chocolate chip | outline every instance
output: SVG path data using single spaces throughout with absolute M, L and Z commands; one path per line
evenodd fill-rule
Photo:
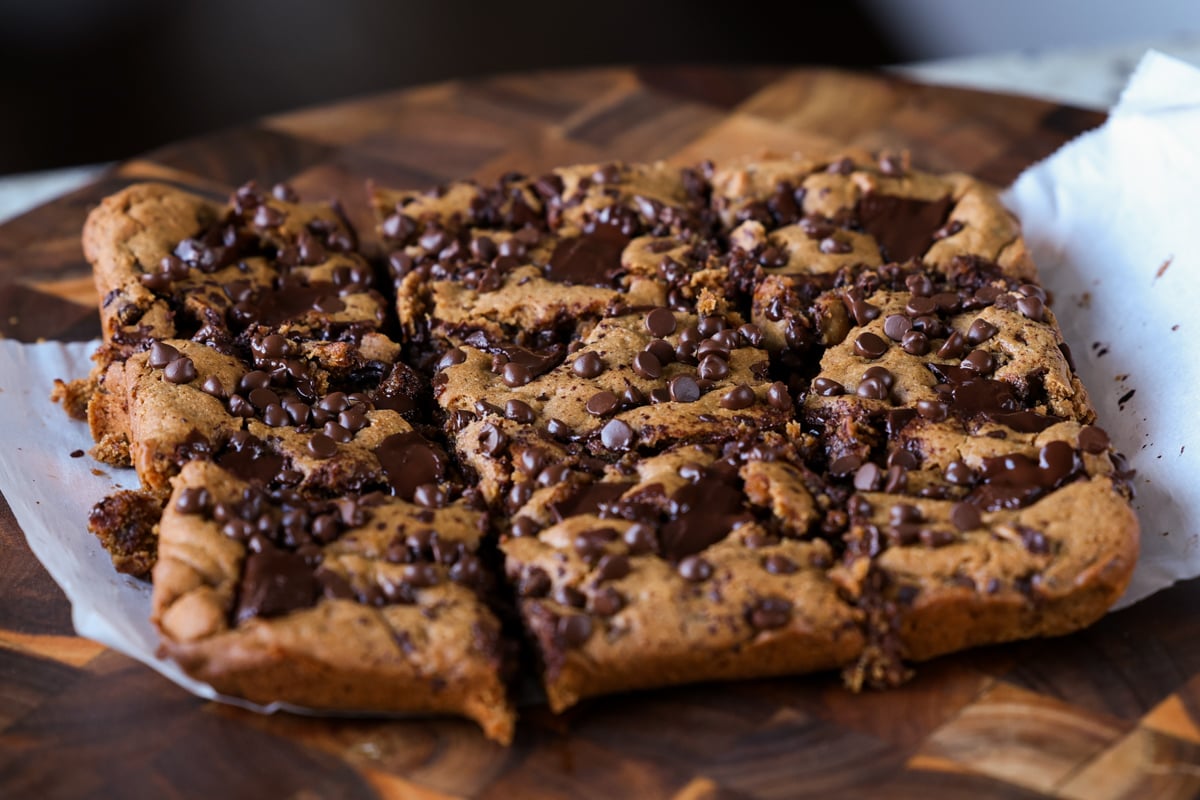
M 599 417 L 603 417 L 616 411 L 619 406 L 620 402 L 618 398 L 614 393 L 607 391 L 603 391 L 595 394 L 586 402 L 586 409 L 589 414 Z
M 786 626 L 791 619 L 792 603 L 784 598 L 771 597 L 761 599 L 748 615 L 748 620 L 753 627 L 760 630 L 767 630 L 780 628 Z
M 1024 284 L 1018 287 L 1018 292 L 1025 297 L 1035 297 L 1044 303 L 1047 299 L 1047 295 L 1044 289 L 1034 284 Z
M 288 425 L 291 420 L 289 416 L 280 404 L 270 404 L 263 411 L 263 420 L 265 424 L 271 427 L 282 427 Z
M 616 580 L 626 577 L 631 571 L 630 563 L 628 557 L 622 554 L 608 554 L 600 558 L 596 565 L 596 578 L 597 582 Z
M 700 361 L 697 370 L 701 378 L 708 380 L 715 381 L 720 380 L 728 376 L 729 372 L 729 368 L 725 359 L 715 354 L 707 354 Z
M 1084 451 L 1091 454 L 1099 454 L 1107 451 L 1111 444 L 1108 434 L 1102 429 L 1096 426 L 1089 425 L 1082 428 L 1079 433 L 1078 438 L 1078 445 Z
M 625 606 L 625 598 L 619 591 L 612 587 L 603 587 L 598 589 L 589 597 L 587 607 L 588 611 L 599 616 L 607 617 L 612 616 L 619 612 Z
M 283 336 L 279 334 L 270 334 L 261 341 L 261 349 L 264 355 L 273 358 L 277 358 L 285 356 L 288 350 L 288 340 Z
M 699 399 L 701 393 L 698 385 L 695 379 L 686 375 L 678 375 L 670 380 L 669 385 L 669 390 L 671 398 L 674 402 L 689 403 L 694 402 Z
M 937 309 L 937 305 L 932 298 L 925 296 L 919 296 L 915 295 L 908 300 L 905 309 L 910 316 L 918 316 L 931 315 L 935 313 Z
M 960 359 L 966 354 L 966 341 L 962 334 L 954 330 L 938 350 L 936 355 L 943 359 Z
M 168 363 L 163 372 L 164 376 L 167 381 L 176 384 L 181 384 L 188 383 L 197 377 L 197 372 L 191 359 L 187 357 L 182 356 Z
M 769 574 L 778 575 L 791 574 L 796 572 L 798 568 L 794 561 L 787 557 L 780 554 L 773 554 L 764 558 L 762 563 L 763 567 Z
M 566 647 L 571 648 L 578 647 L 584 644 L 592 636 L 593 626 L 590 617 L 582 614 L 572 614 L 559 618 L 556 628 L 557 634 L 561 639 Z
M 250 392 L 248 398 L 250 402 L 256 409 L 263 410 L 271 405 L 280 403 L 280 398 L 274 391 L 268 388 L 256 388 Z
M 259 206 L 255 211 L 253 218 L 253 223 L 256 227 L 267 228 L 278 227 L 285 221 L 285 214 L 281 211 L 265 204 Z
M 722 408 L 733 410 L 739 410 L 750 407 L 755 403 L 756 397 L 752 389 L 746 383 L 735 387 L 722 396 L 719 403 Z
M 926 528 L 920 530 L 919 537 L 921 541 L 925 546 L 933 548 L 944 547 L 957 541 L 957 536 L 952 532 L 947 530 Z
M 461 349 L 456 347 L 448 350 L 439 360 L 436 367 L 439 371 L 466 361 L 466 353 Z
M 821 253 L 826 254 L 843 254 L 852 252 L 853 247 L 849 242 L 843 241 L 832 235 L 821 240 L 818 246 Z
M 706 580 L 712 575 L 713 571 L 712 565 L 702 557 L 694 555 L 689 555 L 682 559 L 678 565 L 678 573 L 686 580 L 690 582 L 701 582 Z
M 882 338 L 871 332 L 864 332 L 857 337 L 854 344 L 854 350 L 857 355 L 869 359 L 876 359 L 885 354 L 888 348 L 887 342 Z
M 927 399 L 917 400 L 917 411 L 920 416 L 925 419 L 936 422 L 946 419 L 949 413 L 949 405 L 939 400 Z
M 330 420 L 322 427 L 322 432 L 336 442 L 345 443 L 352 441 L 353 435 L 350 431 L 339 423 L 335 421 Z
M 445 492 L 435 484 L 428 483 L 419 485 L 415 488 L 413 496 L 413 502 L 421 506 L 428 508 L 439 508 L 445 505 L 448 498 Z
M 662 339 L 654 339 L 646 345 L 643 351 L 653 355 L 656 358 L 660 365 L 664 366 L 675 360 L 675 349 L 669 343 Z
M 504 417 L 523 424 L 530 424 L 535 421 L 536 415 L 532 407 L 520 400 L 512 399 L 506 403 L 504 411 Z
M 640 376 L 647 379 L 656 379 L 662 376 L 662 366 L 658 358 L 651 352 L 647 350 L 643 350 L 634 356 L 632 365 L 635 372 Z
M 622 451 L 630 449 L 634 439 L 634 432 L 631 427 L 620 419 L 611 419 L 601 430 L 601 441 L 606 448 L 610 450 Z
M 816 377 L 812 383 L 813 392 L 820 396 L 839 396 L 845 394 L 845 389 L 843 385 L 838 382 L 826 377 Z
M 208 489 L 201 487 L 190 487 L 182 490 L 176 502 L 176 510 L 183 514 L 200 514 L 207 510 L 210 500 Z
M 533 374 L 529 367 L 520 363 L 510 361 L 504 365 L 502 373 L 502 380 L 508 387 L 515 388 L 527 384 L 532 379 Z
M 163 342 L 157 341 L 151 346 L 149 353 L 148 362 L 152 368 L 163 369 L 181 356 L 180 352 L 174 347 Z
M 961 301 L 957 294 L 952 292 L 942 292 L 935 294 L 930 298 L 934 303 L 939 311 L 949 313 L 958 309 Z
M 853 472 L 857 471 L 863 462 L 862 458 L 857 455 L 851 454 L 839 458 L 830 463 L 829 468 L 830 474 L 836 477 L 843 477 Z
M 1021 525 L 1023 526 L 1017 526 L 1023 544 L 1030 553 L 1037 554 L 1045 554 L 1050 552 L 1050 543 L 1041 531 Z
M 976 346 L 986 341 L 994 336 L 999 330 L 996 326 L 981 318 L 977 318 L 971 325 L 967 332 L 966 339 L 970 345 Z
M 255 370 L 245 374 L 238 382 L 238 389 L 242 392 L 248 392 L 258 388 L 264 388 L 270 386 L 271 378 L 267 372 L 260 370 Z
M 322 433 L 317 433 L 310 438 L 307 444 L 307 448 L 310 454 L 319 459 L 327 459 L 333 457 L 337 451 L 337 446 L 332 438 Z
M 604 370 L 604 364 L 602 359 L 594 352 L 589 351 L 582 354 L 575 359 L 572 366 L 572 370 L 577 376 L 588 379 L 594 378 L 600 375 Z
M 899 314 L 892 314 L 885 318 L 883 327 L 885 335 L 890 339 L 898 342 L 903 341 L 904 335 L 912 330 L 912 321 L 909 317 Z
M 907 488 L 908 481 L 907 474 L 907 470 L 905 467 L 893 465 L 888 467 L 883 489 L 887 493 L 895 494 L 904 492 Z
M 481 450 L 488 456 L 497 456 L 502 450 L 507 443 L 507 438 L 501 430 L 491 423 L 487 423 L 480 429 L 478 440 Z
M 760 327 L 752 323 L 747 323 L 739 327 L 737 331 L 746 345 L 753 347 L 758 347 L 763 343 L 764 335 Z
M 945 479 L 949 482 L 956 485 L 970 485 L 975 479 L 975 473 L 966 463 L 960 460 L 956 460 L 947 464 L 944 474 Z
M 964 502 L 958 502 L 953 505 L 950 512 L 950 522 L 960 531 L 967 531 L 979 528 L 982 524 L 982 517 L 979 511 L 974 505 Z
M 333 414 L 337 414 L 349 407 L 349 399 L 345 393 L 340 391 L 328 394 L 318 401 L 317 407 Z
M 533 536 L 537 536 L 538 528 L 537 521 L 530 517 L 521 516 L 513 520 L 512 529 L 512 535 L 518 537 Z
M 906 353 L 919 356 L 926 355 L 930 349 L 930 345 L 928 337 L 923 333 L 915 330 L 911 330 L 902 335 L 901 346 Z
M 994 357 L 986 351 L 977 349 L 972 351 L 962 362 L 962 367 L 972 370 L 982 375 L 988 375 L 995 371 L 997 365 Z
M 652 310 L 645 316 L 645 325 L 648 331 L 654 336 L 661 339 L 676 331 L 676 320 L 674 314 L 669 309 L 660 307 Z
M 204 381 L 201 387 L 204 392 L 219 399 L 223 399 L 227 396 L 224 387 L 218 377 L 214 375 L 210 375 Z
M 921 297 L 927 297 L 933 294 L 934 288 L 932 281 L 926 274 L 914 274 L 906 277 L 905 282 L 906 287 L 913 295 Z
M 876 377 L 871 377 L 861 380 L 856 390 L 856 394 L 860 397 L 868 399 L 884 400 L 888 399 L 890 392 L 884 381 Z
M 1021 297 L 1016 304 L 1018 311 L 1026 317 L 1034 321 L 1043 321 L 1045 313 L 1045 309 L 1043 301 L 1035 296 Z
M 785 384 L 781 381 L 777 381 L 770 386 L 767 395 L 767 401 L 770 406 L 779 410 L 783 410 L 790 409 L 792 405 L 792 399 Z
M 853 481 L 855 488 L 861 491 L 874 491 L 878 489 L 883 479 L 883 472 L 877 465 L 871 462 L 867 462 L 861 466 L 857 470 Z
M 235 417 L 244 418 L 249 418 L 255 416 L 255 410 L 251 404 L 245 398 L 237 394 L 233 394 L 229 399 L 228 408 L 231 415 Z
M 629 548 L 631 555 L 638 555 L 655 552 L 657 548 L 657 541 L 654 531 L 650 526 L 640 523 L 636 523 L 625 530 L 622 537 Z

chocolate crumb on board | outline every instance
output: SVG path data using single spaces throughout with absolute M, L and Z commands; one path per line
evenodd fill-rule
M 101 288 L 104 340 L 91 378 L 55 388 L 67 409 L 87 416 L 101 461 L 135 468 L 145 488 L 101 501 L 90 523 L 122 569 L 153 573 L 154 616 L 167 655 L 226 694 L 331 709 L 451 712 L 472 718 L 496 741 L 510 742 L 515 716 L 510 690 L 521 673 L 536 672 L 555 712 L 593 695 L 687 682 L 842 669 L 851 688 L 899 684 L 918 661 L 974 645 L 1069 632 L 1095 621 L 1122 592 L 1136 560 L 1137 524 L 1129 505 L 1131 474 L 1097 421 L 1015 221 L 989 188 L 967 176 L 921 173 L 903 153 L 879 157 L 760 161 L 726 166 L 604 163 L 505 176 L 489 186 L 461 180 L 423 192 L 374 189 L 371 197 L 385 254 L 373 262 L 336 204 L 302 202 L 290 187 L 242 186 L 224 206 L 160 184 L 135 184 L 105 201 L 89 218 L 83 242 Z M 532 662 L 513 658 L 523 637 Z

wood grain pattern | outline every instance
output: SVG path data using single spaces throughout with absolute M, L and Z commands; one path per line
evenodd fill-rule
M 1200 621 L 1180 610 L 1200 607 L 1200 581 L 1185 582 L 1072 637 L 981 649 L 924 664 L 911 684 L 888 693 L 853 696 L 832 675 L 695 686 L 595 700 L 556 718 L 543 708 L 524 708 L 516 743 L 508 750 L 488 742 L 467 722 L 443 719 L 404 721 L 264 717 L 194 699 L 137 663 L 73 636 L 66 600 L 29 551 L 6 504 L 0 502 L 0 797 L 229 796 L 480 798 L 634 797 L 701 798 L 842 797 L 1191 797 L 1200 792 Z M 119 166 L 95 183 L 0 226 L 0 335 L 21 340 L 91 338 L 99 333 L 94 294 L 77 238 L 85 214 L 100 198 L 133 181 L 154 178 L 219 197 L 248 178 L 267 184 L 288 179 L 307 197 L 341 196 L 353 219 L 370 228 L 362 181 L 368 176 L 397 187 L 419 187 L 468 174 L 487 180 L 509 170 L 533 171 L 581 160 L 662 158 L 682 162 L 848 146 L 911 149 L 915 164 L 933 170 L 964 169 L 1001 184 L 1103 117 L 1025 98 L 923 86 L 870 74 L 807 70 L 654 67 L 541 73 L 445 83 L 290 114 L 160 149 Z

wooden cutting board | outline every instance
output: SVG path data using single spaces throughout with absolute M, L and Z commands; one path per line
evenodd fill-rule
M 472 724 L 455 720 L 387 721 L 265 717 L 197 700 L 133 661 L 73 635 L 66 599 L 31 554 L 6 504 L 0 501 L 0 797 L 571 797 L 773 798 L 778 797 L 1191 797 L 1200 792 L 1200 613 L 1200 581 L 1187 581 L 1072 637 L 982 649 L 922 665 L 912 683 L 890 693 L 849 694 L 834 675 L 699 686 L 599 699 L 557 718 L 542 708 L 524 708 L 515 744 L 508 750 L 485 741 Z M 557 72 L 439 84 L 281 116 L 167 147 L 120 165 L 92 185 L 0 226 L 0 333 L 9 338 L 79 340 L 99 335 L 94 292 L 78 239 L 85 213 L 102 197 L 133 181 L 158 178 L 222 197 L 248 178 L 267 185 L 286 179 L 307 197 L 340 196 L 363 229 L 369 228 L 363 178 L 399 187 L 422 187 L 463 175 L 483 178 L 589 160 L 662 158 L 685 162 L 851 145 L 911 149 L 915 165 L 932 170 L 964 169 L 1001 185 L 1103 116 L 1020 97 L 921 86 L 876 75 L 819 70 L 656 68 Z

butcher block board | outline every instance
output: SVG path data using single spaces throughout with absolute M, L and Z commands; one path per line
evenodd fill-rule
M 450 719 L 396 721 L 264 716 L 196 699 L 138 663 L 72 634 L 68 602 L 28 549 L 8 506 L 0 499 L 0 797 L 372 797 L 604 798 L 949 797 L 1193 797 L 1200 788 L 1200 581 L 1184 582 L 1073 636 L 975 650 L 921 665 L 912 683 L 885 693 L 851 694 L 831 675 L 687 687 L 593 700 L 557 717 L 541 707 L 523 708 L 515 744 L 507 750 L 485 740 L 471 723 Z M 289 180 L 304 197 L 340 196 L 355 222 L 370 229 L 364 179 L 398 187 L 424 187 L 466 175 L 488 180 L 512 170 L 532 172 L 567 163 L 613 159 L 688 162 L 849 146 L 911 149 L 914 165 L 934 171 L 964 170 L 1001 185 L 1075 135 L 1104 121 L 1099 114 L 1020 97 L 919 85 L 875 74 L 765 68 L 618 68 L 486 78 L 427 86 L 288 114 L 159 149 L 114 168 L 93 184 L 0 226 L 0 334 L 17 340 L 85 340 L 99 335 L 94 290 L 78 241 L 85 214 L 104 196 L 134 181 L 163 180 L 220 198 L 249 178 L 266 185 Z

